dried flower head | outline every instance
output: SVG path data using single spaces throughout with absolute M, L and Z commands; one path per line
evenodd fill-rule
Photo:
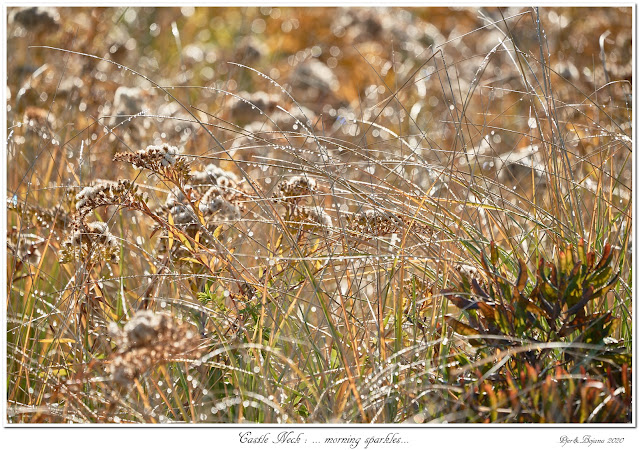
M 121 386 L 126 387 L 142 374 L 156 365 L 187 357 L 195 358 L 199 357 L 200 336 L 190 325 L 176 321 L 172 316 L 148 311 L 138 311 L 121 329 L 114 323 L 110 323 L 109 330 L 118 349 L 109 366 L 109 371 L 114 381 Z
M 277 191 L 278 199 L 279 201 L 283 201 L 289 203 L 299 203 L 306 200 L 307 197 L 317 192 L 317 184 L 315 179 L 305 174 L 293 177 L 288 180 L 284 180 L 279 183 Z
M 180 143 L 185 144 L 197 131 L 197 123 L 189 114 L 185 112 L 183 106 L 177 102 L 173 102 L 163 103 L 157 107 L 157 117 L 153 117 L 158 125 L 160 131 L 165 134 L 167 139 L 174 141 L 178 138 Z
M 138 87 L 119 86 L 115 91 L 113 105 L 113 112 L 115 115 L 111 117 L 110 125 L 113 125 L 124 118 L 120 117 L 121 116 L 133 115 L 138 114 L 146 109 L 146 100 L 149 93 Z
M 182 184 L 190 179 L 190 171 L 189 164 L 185 157 L 180 156 L 178 148 L 165 143 L 158 146 L 154 145 L 150 145 L 143 149 L 136 152 L 127 152 L 119 153 L 114 156 L 114 161 L 122 161 L 132 164 L 134 168 L 139 169 L 143 168 L 179 184 Z
M 430 228 L 414 221 L 401 215 L 386 211 L 374 210 L 368 210 L 349 217 L 347 226 L 349 230 L 363 234 L 378 236 L 401 232 L 403 230 L 407 230 L 411 223 L 410 230 L 416 233 L 430 233 Z
M 221 184 L 201 184 L 193 186 L 186 185 L 184 191 L 175 189 L 168 195 L 167 200 L 157 215 L 164 215 L 168 220 L 169 214 L 172 219 L 173 224 L 192 238 L 197 238 L 200 244 L 207 246 L 214 244 L 213 233 L 220 224 L 239 220 L 246 195 L 239 189 L 231 187 L 237 185 L 233 179 L 217 172 L 218 178 L 213 178 L 210 169 L 205 181 L 203 175 L 198 176 L 198 181 L 216 182 Z M 188 256 L 188 251 L 179 240 L 173 240 L 173 246 L 168 250 L 167 243 L 171 241 L 169 232 L 163 229 L 159 246 L 160 253 L 171 249 L 175 257 Z M 200 189 L 210 186 L 203 195 Z M 189 199 L 185 198 L 185 193 L 189 194 Z M 196 205 L 198 209 L 197 214 L 194 209 Z
M 88 186 L 82 189 L 76 196 L 76 220 L 83 221 L 85 217 L 98 207 L 114 205 L 120 207 L 125 207 L 145 211 L 149 208 L 146 207 L 146 195 L 137 193 L 137 185 L 127 180 L 121 180 L 116 183 L 107 181 L 102 181 L 92 186 Z
M 190 189 L 190 185 L 186 185 L 186 191 L 192 195 L 188 200 L 182 191 L 172 192 L 169 193 L 163 209 L 171 215 L 174 224 L 179 227 L 198 223 L 198 218 L 190 203 L 196 200 L 196 192 Z
M 455 268 L 458 272 L 469 279 L 474 279 L 472 278 L 479 280 L 480 278 L 480 272 L 473 266 L 465 264 L 460 264 L 455 267 Z
M 106 261 L 114 263 L 118 262 L 119 258 L 120 248 L 117 238 L 108 231 L 107 225 L 103 222 L 93 222 L 86 224 L 80 223 L 76 224 L 72 233 L 62 244 L 60 262 L 65 263 L 77 260 L 85 261 L 92 264 L 102 261 Z
M 194 171 L 192 174 L 191 183 L 195 185 L 214 185 L 230 187 L 236 187 L 239 183 L 237 176 L 233 173 L 222 169 L 214 164 L 209 164 L 201 171 Z
M 223 221 L 232 221 L 239 220 L 241 216 L 239 200 L 240 196 L 231 190 L 218 186 L 212 186 L 203 196 L 199 204 L 200 211 L 208 220 Z
M 231 172 L 224 170 L 213 164 L 208 164 L 203 171 L 193 173 L 192 182 L 199 188 L 208 188 L 201 198 L 199 205 L 200 210 L 207 220 L 223 221 L 234 220 L 238 220 L 244 203 L 248 199 L 248 195 L 239 187 L 240 183 L 236 175 Z
M 368 210 L 355 215 L 349 218 L 348 229 L 361 233 L 373 235 L 382 235 L 394 233 L 400 230 L 404 224 L 403 220 L 398 216 L 389 212 L 374 210 Z
M 321 206 L 294 206 L 287 215 L 288 221 L 293 223 L 302 224 L 307 228 L 315 229 L 318 225 L 325 228 L 332 228 L 332 220 L 330 216 Z

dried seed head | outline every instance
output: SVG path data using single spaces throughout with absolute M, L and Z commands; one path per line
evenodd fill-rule
M 244 201 L 248 198 L 246 193 L 238 187 L 240 183 L 236 175 L 231 172 L 224 170 L 213 164 L 209 164 L 203 171 L 193 173 L 193 182 L 196 186 L 205 187 L 209 187 L 202 197 L 199 206 L 200 210 L 207 220 L 215 222 L 239 220 Z
M 263 55 L 268 54 L 268 47 L 264 43 L 257 39 L 252 34 L 241 39 L 237 47 L 237 60 L 249 65 L 250 65 L 258 61 Z
M 214 164 L 210 164 L 205 167 L 203 171 L 196 171 L 192 173 L 191 183 L 195 185 L 215 185 L 231 187 L 236 187 L 239 183 L 237 176 L 231 172 L 224 170 Z
M 374 210 L 367 210 L 350 218 L 348 226 L 351 230 L 366 234 L 375 235 L 383 235 L 396 232 L 403 227 L 403 220 L 398 216 L 389 212 Z
M 132 348 L 148 345 L 160 335 L 169 326 L 168 317 L 162 314 L 156 314 L 150 311 L 140 311 L 124 326 L 123 330 L 125 334 L 128 345 Z
M 431 231 L 429 227 L 416 222 L 410 218 L 406 218 L 402 215 L 386 211 L 374 210 L 368 210 L 348 218 L 348 229 L 355 232 L 369 235 L 378 236 L 401 232 L 403 230 L 408 230 L 410 224 L 410 231 L 417 233 L 430 233 Z
M 76 221 L 81 222 L 90 212 L 99 207 L 112 205 L 140 210 L 145 210 L 146 200 L 146 196 L 142 194 L 137 193 L 137 185 L 127 180 L 121 180 L 116 183 L 108 181 L 101 181 L 92 186 L 84 187 L 76 196 Z
M 119 153 L 114 156 L 114 161 L 120 161 L 132 164 L 135 169 L 146 169 L 152 172 L 175 182 L 182 184 L 190 179 L 190 168 L 186 158 L 180 156 L 178 148 L 165 143 L 161 145 L 150 145 L 144 149 L 133 152 L 129 152 Z
M 188 325 L 177 321 L 171 316 L 150 311 L 139 311 L 120 330 L 114 322 L 109 325 L 109 331 L 118 347 L 118 351 L 108 367 L 114 381 L 121 386 L 126 387 L 142 374 L 156 365 L 185 357 L 199 357 L 199 350 L 200 338 L 197 332 Z
M 117 116 L 122 116 L 138 114 L 145 109 L 147 92 L 138 87 L 119 86 L 115 91 L 113 105 L 113 112 L 114 116 L 111 117 L 111 123 L 112 125 L 122 120 L 124 118 Z
M 236 187 L 236 182 L 223 171 L 217 171 L 212 166 L 198 176 L 198 181 L 206 181 L 207 184 L 186 185 L 184 190 L 191 199 L 187 199 L 182 191 L 176 189 L 168 195 L 166 203 L 158 214 L 171 215 L 173 224 L 192 238 L 197 238 L 200 244 L 210 247 L 214 245 L 215 241 L 212 234 L 220 224 L 240 220 L 243 203 L 247 197 L 243 191 Z M 167 243 L 171 242 L 170 235 L 164 230 L 161 234 L 161 238 L 158 248 L 159 252 L 171 251 L 173 256 L 179 258 L 187 255 L 192 251 L 188 249 L 178 240 L 173 240 L 173 245 L 169 249 Z M 210 186 L 202 196 L 198 190 Z M 196 204 L 199 210 L 196 214 L 193 208 Z
M 172 215 L 174 224 L 177 226 L 194 225 L 198 223 L 198 219 L 190 203 L 192 201 L 196 201 L 195 191 L 191 189 L 191 186 L 186 185 L 184 190 L 192 195 L 188 201 L 187 199 L 182 191 L 177 190 L 170 192 L 165 203 L 165 209 Z
M 176 163 L 179 152 L 177 147 L 171 146 L 165 143 L 159 146 L 150 145 L 145 149 L 139 150 L 136 152 L 128 152 L 116 154 L 114 159 L 117 161 L 123 161 L 131 163 L 136 169 L 146 168 L 153 171 L 159 167 L 162 168 L 173 165 Z
M 96 263 L 105 260 L 114 263 L 118 263 L 120 250 L 117 238 L 108 231 L 107 225 L 103 222 L 92 222 L 85 225 L 81 223 L 76 224 L 72 233 L 62 244 L 60 262 L 65 263 L 75 260 L 86 261 L 90 263 Z
M 279 109 L 269 116 L 277 125 L 279 129 L 291 132 L 295 131 L 299 131 L 300 124 L 306 127 L 310 127 L 317 120 L 317 116 L 314 111 L 303 106 L 295 106 L 289 111 Z M 261 124 L 264 122 L 259 122 L 257 123 Z
M 220 221 L 230 221 L 239 220 L 241 216 L 240 209 L 237 203 L 237 198 L 233 193 L 218 186 L 213 186 L 205 193 L 200 202 L 199 207 L 202 214 L 210 220 Z
M 317 192 L 317 184 L 315 179 L 305 174 L 293 177 L 288 180 L 281 181 L 278 186 L 278 196 L 280 197 L 278 200 L 290 203 L 299 203 L 302 201 L 307 200 L 305 198 Z
M 464 276 L 465 276 L 470 279 L 479 279 L 480 277 L 480 273 L 475 267 L 468 265 L 464 264 L 460 264 L 455 267 L 458 272 Z
M 310 206 L 297 206 L 291 209 L 289 216 L 289 220 L 292 222 L 302 223 L 313 228 L 317 225 L 328 228 L 332 227 L 332 220 L 330 216 L 322 207 L 316 206 L 308 207 Z

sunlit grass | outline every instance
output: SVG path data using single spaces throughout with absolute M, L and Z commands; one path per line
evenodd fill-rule
M 590 23 L 572 9 L 329 9 L 247 8 L 61 9 L 28 22 L 9 11 L 7 198 L 7 333 L 9 422 L 179 423 L 624 422 L 631 421 L 632 264 L 632 142 L 630 14 L 619 7 L 589 12 Z M 604 62 L 599 37 L 613 26 L 616 40 L 604 40 Z

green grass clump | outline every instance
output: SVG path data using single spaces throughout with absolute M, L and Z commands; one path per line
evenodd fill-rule
M 575 253 L 572 246 L 558 252 L 556 264 L 539 260 L 534 286 L 528 284 L 528 269 L 521 258 L 514 264 L 492 243 L 489 257 L 482 252 L 480 256 L 484 277 L 470 279 L 461 272 L 461 287 L 443 294 L 467 316 L 464 323 L 451 316 L 447 316 L 448 323 L 457 333 L 467 336 L 481 360 L 470 365 L 476 369 L 482 387 L 471 394 L 471 407 L 479 413 L 489 411 L 491 420 L 499 420 L 500 416 L 521 421 L 543 422 L 626 421 L 632 417 L 623 415 L 631 401 L 627 384 L 632 357 L 629 348 L 611 336 L 614 328 L 614 315 L 602 300 L 618 281 L 613 264 L 613 256 L 610 244 L 604 246 L 600 260 L 596 261 L 594 252 L 587 252 L 582 238 Z M 559 398 L 562 402 L 562 409 L 553 405 Z M 536 383 L 540 377 L 546 376 L 540 387 Z M 524 403 L 519 392 L 526 392 Z
M 471 423 L 631 422 L 632 386 L 632 107 L 632 20 L 628 9 L 517 8 L 181 8 L 11 8 L 8 21 L 7 184 L 7 385 L 9 423 Z

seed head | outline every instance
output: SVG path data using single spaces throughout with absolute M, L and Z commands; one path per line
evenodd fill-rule
M 299 203 L 306 200 L 306 198 L 317 191 L 317 184 L 315 179 L 305 174 L 293 177 L 288 180 L 283 181 L 279 183 L 278 188 L 279 200 L 289 203 Z
M 92 186 L 84 187 L 76 196 L 76 214 L 75 221 L 82 222 L 86 216 L 98 207 L 112 205 L 140 210 L 145 210 L 146 202 L 146 196 L 137 192 L 137 185 L 127 180 L 120 180 L 117 182 L 103 181 L 99 182 Z
M 86 261 L 90 263 L 95 263 L 106 260 L 113 263 L 117 263 L 119 259 L 120 248 L 116 237 L 109 232 L 107 225 L 103 222 L 93 222 L 86 224 L 78 223 L 74 226 L 74 230 L 62 244 L 60 262 L 65 263 L 75 260 Z
M 135 169 L 146 169 L 156 174 L 173 181 L 182 184 L 190 179 L 190 171 L 189 164 L 184 156 L 180 156 L 178 148 L 165 143 L 159 146 L 153 145 L 149 146 L 136 152 L 125 152 L 116 154 L 113 161 L 120 161 L 132 164 Z
M 109 331 L 118 349 L 109 366 L 109 370 L 114 381 L 122 387 L 130 385 L 136 378 L 156 365 L 174 360 L 178 358 L 191 357 L 195 358 L 199 357 L 200 336 L 187 324 L 179 322 L 169 315 L 157 313 L 150 311 L 139 311 L 121 329 L 114 323 L 109 324 Z

